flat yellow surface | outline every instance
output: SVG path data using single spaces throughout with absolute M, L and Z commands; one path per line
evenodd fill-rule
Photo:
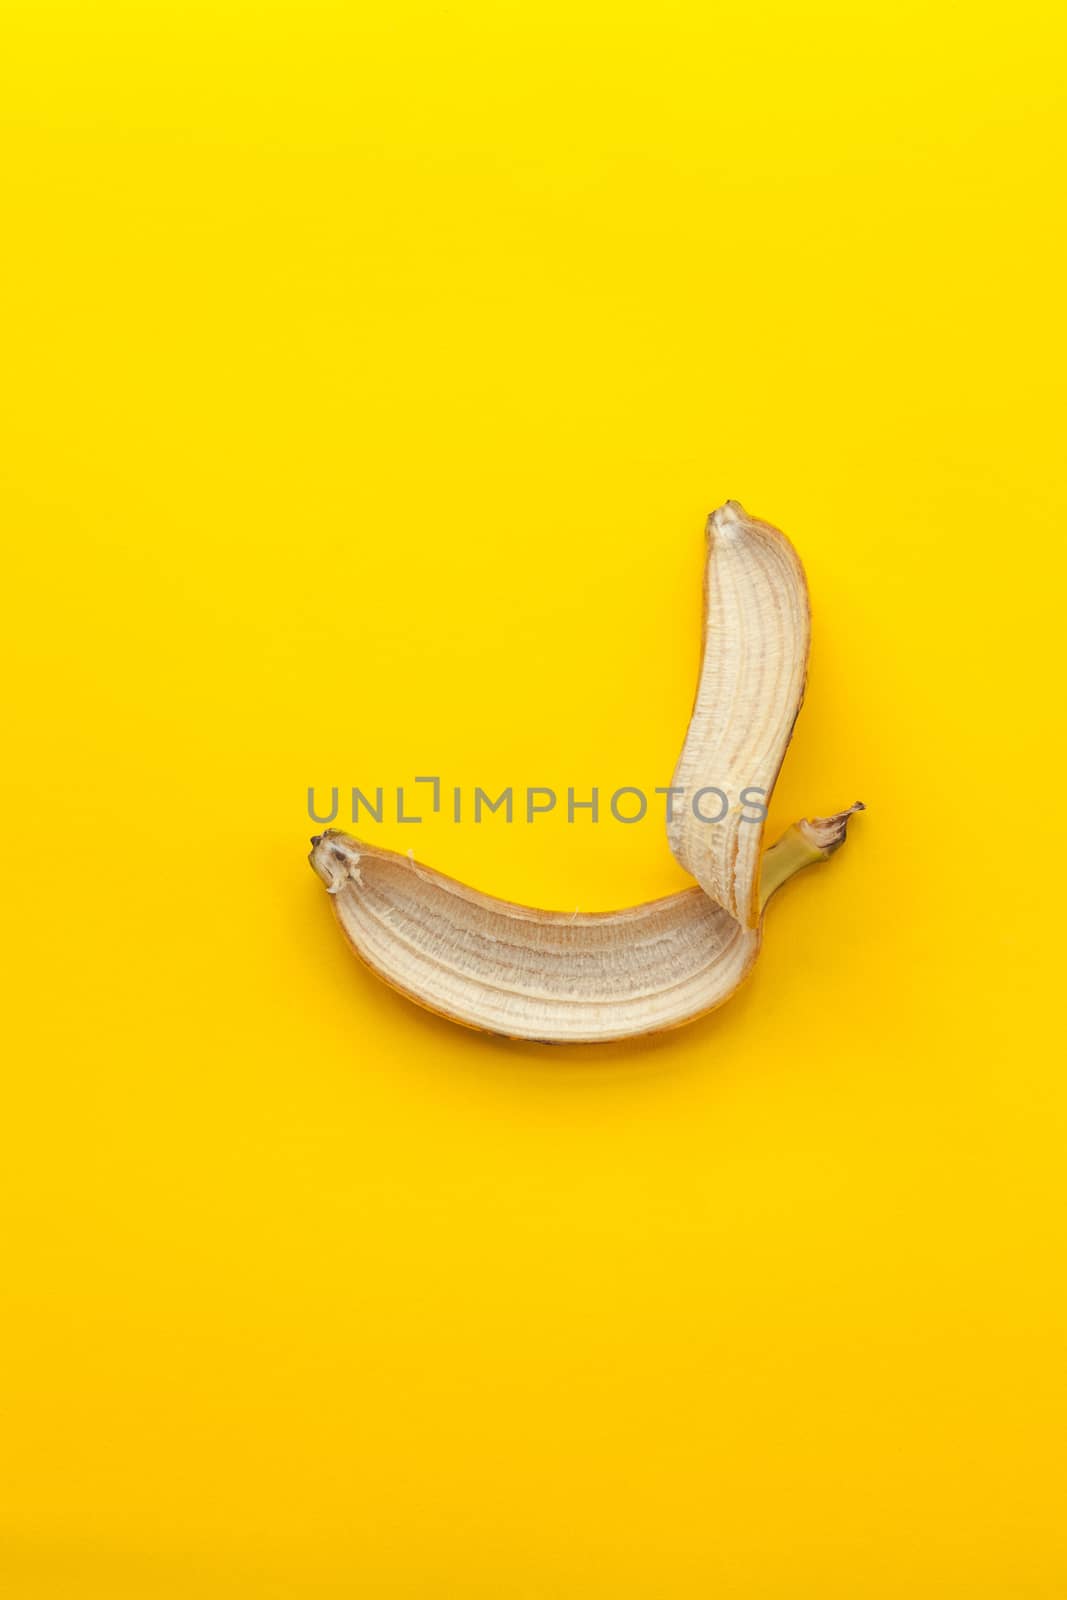
M 412 4 L 7 0 L 0 10 L 3 623 L 6 1060 L 2 1135 L 0 1586 L 7 1600 L 707 1600 L 1059 1600 L 1067 1593 L 1064 1227 L 1063 892 L 1055 878 L 1063 608 L 1063 21 L 1050 2 L 995 6 Z M 771 821 L 868 802 L 844 854 L 782 895 L 753 982 L 717 1017 L 644 1045 L 549 1051 L 465 1033 L 404 1003 L 352 960 L 306 862 L 308 784 L 600 787 L 666 785 L 687 721 L 698 656 L 703 514 L 729 495 L 788 530 L 807 565 L 816 617 L 809 693 Z M 553 907 L 607 908 L 679 887 L 658 813 L 640 824 L 453 822 L 448 814 L 364 831 L 495 893 Z

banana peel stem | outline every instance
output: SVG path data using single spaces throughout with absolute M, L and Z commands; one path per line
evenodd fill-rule
M 788 828 L 781 838 L 765 852 L 761 865 L 760 882 L 760 915 L 776 891 L 791 878 L 807 867 L 826 860 L 845 842 L 849 817 L 865 808 L 862 802 L 857 802 L 846 810 L 830 817 L 802 820 Z

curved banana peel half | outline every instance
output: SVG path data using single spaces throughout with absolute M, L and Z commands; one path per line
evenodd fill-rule
M 762 930 L 747 928 L 695 886 L 669 896 L 616 911 L 584 914 L 538 910 L 481 893 L 404 855 L 370 846 L 340 831 L 330 830 L 313 840 L 310 863 L 327 887 L 338 921 L 353 950 L 385 981 L 422 1006 L 471 1028 L 548 1043 L 609 1041 L 676 1028 L 718 1007 L 731 996 L 750 971 L 760 947 Z M 793 874 L 830 856 L 843 842 L 851 809 L 832 818 L 798 822 L 765 854 L 762 878 L 765 901 Z

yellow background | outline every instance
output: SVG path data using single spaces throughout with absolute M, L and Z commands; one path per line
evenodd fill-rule
M 0 514 L 6 535 L 5 1042 L 0 1580 L 10 1600 L 356 1596 L 410 1600 L 855 1600 L 1052 1600 L 1067 1593 L 1062 1503 L 1065 1384 L 1062 892 L 1054 880 L 1063 568 L 1063 33 L 1056 6 L 615 4 L 61 3 L 7 0 L 0 10 L 3 220 Z M 728 495 L 788 530 L 807 564 L 816 621 L 808 697 L 771 821 L 867 801 L 845 853 L 776 902 L 756 977 L 717 1017 L 644 1045 L 546 1051 L 456 1030 L 387 992 L 348 955 L 307 861 L 306 785 L 402 783 L 423 772 L 463 784 L 666 784 L 686 725 L 697 663 L 703 514 Z M 679 886 L 660 825 L 449 823 L 367 830 L 487 890 L 550 906 L 609 907 Z

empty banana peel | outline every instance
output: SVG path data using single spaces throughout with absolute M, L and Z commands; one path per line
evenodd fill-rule
M 810 610 L 804 570 L 790 542 L 773 526 L 750 517 L 736 501 L 729 501 L 708 517 L 704 599 L 704 648 L 693 712 L 672 784 L 689 798 L 668 820 L 668 843 L 677 861 L 713 899 L 747 927 L 756 927 L 759 915 L 759 871 L 763 826 L 752 821 L 739 801 L 747 793 L 765 805 L 777 779 L 803 698 L 810 642 Z M 717 814 L 720 795 L 730 807 L 719 821 L 703 820 Z M 704 793 L 708 798 L 702 807 L 692 799 Z
M 311 865 L 328 888 L 338 920 L 353 949 L 381 977 L 417 1003 L 467 1026 L 514 1037 L 555 1043 L 618 1040 L 678 1026 L 720 1006 L 745 979 L 760 949 L 763 910 L 775 890 L 802 868 L 828 858 L 844 841 L 849 817 L 861 804 L 831 817 L 800 821 L 764 852 L 763 823 L 746 814 L 746 806 L 768 804 L 803 699 L 810 635 L 810 613 L 803 569 L 788 539 L 731 500 L 708 518 L 703 654 L 694 708 L 672 787 L 684 800 L 668 811 L 668 841 L 677 861 L 698 881 L 694 887 L 662 899 L 608 913 L 571 914 L 533 909 L 485 895 L 405 857 L 330 830 L 312 840 Z M 700 799 L 715 795 L 717 810 L 710 816 Z
M 315 838 L 309 860 L 329 891 L 336 916 L 352 948 L 379 976 L 420 1005 L 470 1027 L 513 1037 L 554 1043 L 616 1040 L 672 1028 L 711 1011 L 728 999 L 748 974 L 760 947 L 761 930 L 746 927 L 696 886 L 667 897 L 613 912 L 585 914 L 537 910 L 486 895 L 395 852 L 370 846 L 342 832 L 331 830 Z M 835 817 L 798 822 L 764 855 L 761 908 L 780 885 L 805 867 L 828 858 L 844 840 L 850 810 Z

